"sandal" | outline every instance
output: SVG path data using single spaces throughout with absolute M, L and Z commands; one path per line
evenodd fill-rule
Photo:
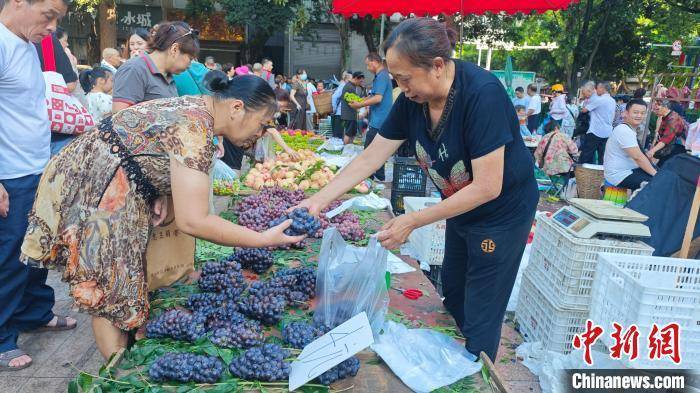
M 20 349 L 15 349 L 1 353 L 0 354 L 0 371 L 12 371 L 21 370 L 26 368 L 32 365 L 33 361 L 31 360 L 27 363 L 21 366 L 10 366 L 11 361 L 22 356 L 27 355 L 27 353 Z
M 69 325 L 66 316 L 56 316 L 57 320 L 56 325 L 52 326 L 48 326 L 46 325 L 34 330 L 34 332 L 60 331 L 69 330 L 74 329 L 77 325 L 77 321 L 75 324 Z

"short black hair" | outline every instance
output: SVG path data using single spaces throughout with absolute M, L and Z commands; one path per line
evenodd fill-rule
M 353 78 L 360 79 L 364 79 L 365 77 L 363 73 L 358 71 L 359 72 L 354 72 L 352 75 Z
M 631 99 L 626 105 L 626 110 L 628 111 L 635 105 L 640 105 L 645 107 L 646 108 L 647 108 L 647 104 L 643 99 L 635 98 L 633 99 Z
M 378 53 L 374 52 L 370 52 L 366 57 L 367 60 L 369 61 L 373 61 L 377 62 L 382 63 L 382 59 L 380 55 Z
M 555 129 L 560 127 L 559 123 L 558 122 L 554 120 L 550 120 L 544 127 L 544 130 L 546 134 L 554 131 Z
M 518 86 L 515 90 L 517 92 L 524 92 L 524 88 L 522 86 Z
M 527 88 L 528 88 L 528 91 L 537 92 L 537 86 L 534 84 L 529 84 Z

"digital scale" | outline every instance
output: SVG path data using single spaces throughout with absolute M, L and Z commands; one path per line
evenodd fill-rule
M 575 237 L 588 239 L 596 236 L 603 235 L 624 238 L 650 237 L 651 235 L 648 227 L 642 223 L 648 219 L 648 217 L 633 210 L 616 205 L 611 201 L 573 198 L 567 201 L 572 205 L 563 207 L 556 212 L 552 217 L 554 221 Z

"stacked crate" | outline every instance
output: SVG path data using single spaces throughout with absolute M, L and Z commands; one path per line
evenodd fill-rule
M 575 237 L 550 218 L 542 215 L 538 220 L 528 265 L 524 270 L 516 313 L 521 331 L 528 341 L 541 341 L 546 349 L 562 353 L 569 353 L 572 349 L 572 341 L 574 336 L 582 331 L 589 314 L 591 303 L 591 288 L 594 281 L 599 253 L 607 253 L 642 256 L 650 256 L 654 249 L 640 241 L 627 241 L 612 239 L 583 239 Z

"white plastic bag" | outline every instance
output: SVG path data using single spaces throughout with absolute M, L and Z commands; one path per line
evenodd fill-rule
M 408 387 L 417 392 L 429 392 L 457 381 L 481 370 L 482 365 L 473 361 L 475 357 L 468 352 L 464 346 L 445 334 L 429 329 L 409 329 L 402 325 L 388 320 L 381 334 L 375 338 L 375 342 L 371 347 L 391 369 Z
M 386 284 L 387 258 L 387 250 L 382 247 L 374 237 L 370 239 L 367 247 L 363 250 L 347 244 L 335 227 L 324 231 L 320 253 L 317 274 L 316 294 L 318 301 L 314 315 L 314 320 L 330 327 L 335 327 L 363 311 L 367 314 L 373 332 L 376 336 L 383 325 L 389 302 Z
M 216 180 L 224 182 L 231 182 L 237 178 L 238 176 L 236 172 L 226 164 L 222 161 L 216 158 L 213 170 L 213 180 L 217 181 Z

